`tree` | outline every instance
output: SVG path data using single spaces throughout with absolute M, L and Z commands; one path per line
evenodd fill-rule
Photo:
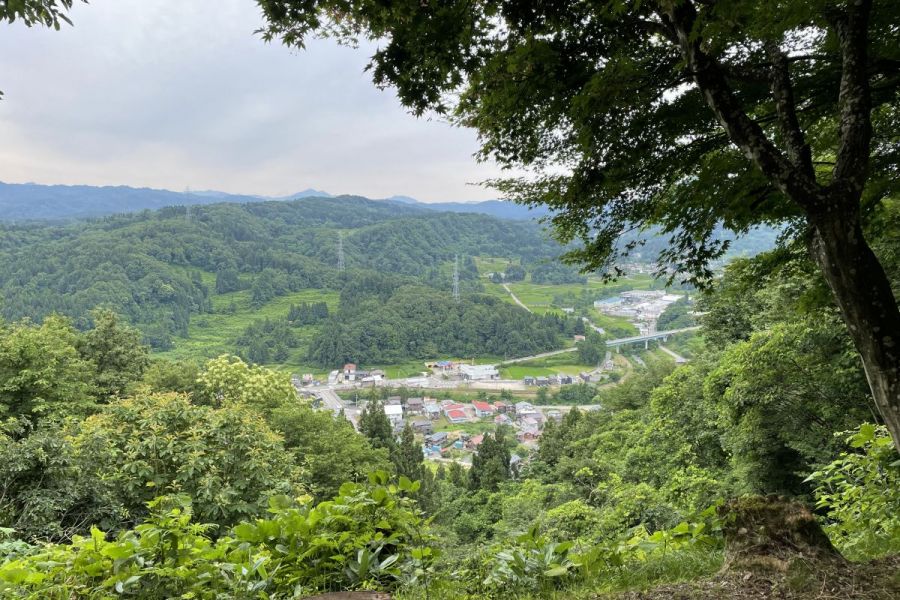
M 233 403 L 244 403 L 261 409 L 267 413 L 275 408 L 297 400 L 297 394 L 289 375 L 259 366 L 249 366 L 237 357 L 223 355 L 208 362 L 197 380 L 199 390 L 195 396 L 198 401 L 218 406 Z
M 384 408 L 381 402 L 377 400 L 370 400 L 360 415 L 359 424 L 360 432 L 369 439 L 373 447 L 386 449 L 392 454 L 396 444 L 391 424 L 385 413 Z
M 485 435 L 477 453 L 473 456 L 472 467 L 470 471 L 470 489 L 477 490 L 497 491 L 500 483 L 509 479 L 510 475 L 510 452 L 506 445 L 506 441 L 503 428 L 498 428 L 493 435 L 489 433 Z
M 145 369 L 149 364 L 149 349 L 141 343 L 141 332 L 121 322 L 118 315 L 110 310 L 99 309 L 91 312 L 94 326 L 79 339 L 78 348 L 81 355 L 95 366 L 94 381 L 103 397 L 119 396 L 123 393 L 127 385 L 141 378 Z
M 458 123 L 477 129 L 482 143 L 480 157 L 530 172 L 530 178 L 495 182 L 501 191 L 526 204 L 544 203 L 556 211 L 553 221 L 565 242 L 578 237 L 585 245 L 568 256 L 591 270 L 609 268 L 618 253 L 634 249 L 634 243 L 617 250 L 616 241 L 624 229 L 658 226 L 672 238 L 661 259 L 700 284 L 712 275 L 707 263 L 728 248 L 712 236 L 719 223 L 740 234 L 759 224 L 789 222 L 796 225 L 826 279 L 863 362 L 874 401 L 894 439 L 900 441 L 900 311 L 882 266 L 863 235 L 863 224 L 879 201 L 897 193 L 897 92 L 900 87 L 896 38 L 900 6 L 892 0 L 786 0 L 763 3 L 680 0 L 585 2 L 369 2 L 258 0 L 268 22 L 263 36 L 301 47 L 308 35 L 329 34 L 350 40 L 362 35 L 384 41 L 371 59 L 375 83 L 395 86 L 401 102 L 417 113 L 451 111 Z
M 397 475 L 406 477 L 413 481 L 422 480 L 424 456 L 421 445 L 416 442 L 413 430 L 408 422 L 401 433 L 400 439 L 392 458 L 395 466 Z
M 138 519 L 146 512 L 146 503 L 159 495 L 185 493 L 192 497 L 198 521 L 230 526 L 240 519 L 259 515 L 268 505 L 268 497 L 281 493 L 299 493 L 298 473 L 290 460 L 286 460 L 282 440 L 262 419 L 241 406 L 231 405 L 220 408 L 193 405 L 185 395 L 167 394 L 146 396 L 114 402 L 76 426 L 72 435 L 73 459 L 82 478 L 96 482 L 94 513 L 85 522 L 115 528 Z
M 27 321 L 9 325 L 0 325 L 0 417 L 37 419 L 75 415 L 83 416 L 95 410 L 96 388 L 92 379 L 94 369 L 92 364 L 80 356 L 77 349 L 78 334 L 67 319 L 51 315 L 39 327 Z
M 578 354 L 580 363 L 586 365 L 598 365 L 605 358 L 607 349 L 605 336 L 594 331 L 588 331 L 585 336 L 585 340 L 577 342 Z
M 390 463 L 387 452 L 383 449 L 374 449 L 365 436 L 358 434 L 344 416 L 333 416 L 329 411 L 314 410 L 306 404 L 290 403 L 274 410 L 268 420 L 272 428 L 284 435 L 284 446 L 293 453 L 297 463 L 303 468 L 301 480 L 317 499 L 327 499 L 337 494 L 343 482 L 364 482 L 369 473 L 388 469 Z
M 149 388 L 153 392 L 174 392 L 187 393 L 192 395 L 199 394 L 197 382 L 200 370 L 196 363 L 189 361 L 171 361 L 164 359 L 155 359 L 145 371 L 141 383 Z

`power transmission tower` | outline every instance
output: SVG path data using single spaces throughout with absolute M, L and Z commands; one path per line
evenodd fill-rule
M 338 250 L 338 264 L 337 266 L 339 271 L 343 272 L 345 268 L 345 261 L 343 245 L 342 234 L 338 232 L 337 252 Z
M 454 269 L 453 273 L 452 288 L 452 293 L 454 300 L 459 301 L 460 294 L 459 289 L 459 266 L 458 255 L 455 255 Z

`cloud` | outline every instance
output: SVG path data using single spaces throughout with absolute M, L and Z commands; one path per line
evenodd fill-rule
M 379 197 L 405 193 L 425 201 L 472 200 L 494 197 L 493 191 L 467 184 L 498 175 L 499 168 L 473 160 L 477 144 L 474 132 L 455 128 L 438 120 L 417 119 L 403 110 L 392 91 L 378 91 L 363 71 L 373 47 L 347 48 L 328 40 L 314 40 L 304 52 L 292 51 L 277 43 L 266 44 L 252 33 L 263 23 L 253 0 L 94 0 L 88 5 L 77 5 L 71 14 L 75 26 L 57 31 L 3 25 L 0 37 L 0 55 L 5 56 L 0 85 L 6 96 L 0 103 L 0 180 L 14 182 L 120 184 L 177 189 L 217 189 L 234 193 L 284 195 L 307 187 Z

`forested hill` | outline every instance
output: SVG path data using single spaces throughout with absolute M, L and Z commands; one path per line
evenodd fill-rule
M 483 255 L 536 258 L 556 256 L 561 249 L 544 235 L 537 224 L 462 214 L 439 213 L 397 203 L 376 202 L 354 196 L 240 204 L 225 203 L 188 207 L 176 207 L 60 225 L 0 225 L 0 315 L 7 319 L 40 318 L 55 311 L 73 317 L 81 326 L 89 311 L 99 305 L 110 306 L 141 327 L 150 343 L 164 348 L 171 335 L 185 335 L 191 315 L 211 311 L 210 294 L 250 289 L 255 302 L 262 303 L 282 294 L 305 289 L 337 289 L 356 273 L 373 270 L 416 277 L 427 283 L 449 285 L 451 262 L 458 253 L 464 289 L 478 278 L 470 256 Z M 347 270 L 342 276 L 337 270 L 339 234 L 342 238 Z
M 167 190 L 121 186 L 112 186 L 16 184 L 0 182 L 0 221 L 15 222 L 42 220 L 59 221 L 153 210 L 169 206 L 189 206 L 222 203 L 255 203 L 269 201 L 287 201 L 308 198 L 332 198 L 331 194 L 320 190 L 308 189 L 284 197 L 268 197 L 260 195 L 242 195 L 211 191 L 202 192 L 192 191 L 178 192 Z M 473 213 L 514 220 L 532 220 L 548 213 L 545 209 L 532 209 L 506 201 L 424 203 L 409 197 L 395 196 L 381 202 L 439 212 Z

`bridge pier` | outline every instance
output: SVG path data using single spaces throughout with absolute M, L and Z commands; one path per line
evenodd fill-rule
M 645 346 L 645 350 L 648 350 L 649 348 L 649 340 L 644 340 Z

